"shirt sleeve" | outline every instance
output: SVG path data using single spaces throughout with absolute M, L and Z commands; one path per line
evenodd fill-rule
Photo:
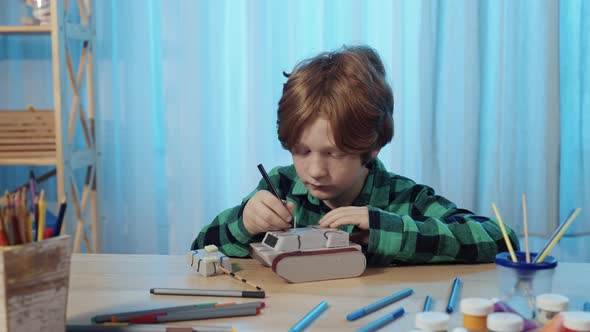
M 232 257 L 245 257 L 249 255 L 249 244 L 253 242 L 260 242 L 265 234 L 259 234 L 253 237 L 246 228 L 243 219 L 243 211 L 249 199 L 253 196 L 260 190 L 269 190 L 265 180 L 261 180 L 255 190 L 250 193 L 247 197 L 243 199 L 240 205 L 225 210 L 218 214 L 211 223 L 203 228 L 191 245 L 191 250 L 200 249 L 207 245 L 215 245 L 226 255 Z M 268 174 L 271 181 L 282 197 L 284 190 L 280 190 L 285 187 L 281 182 L 280 167 L 274 167 Z
M 369 207 L 369 241 L 366 252 L 369 265 L 377 265 L 431 263 L 473 263 L 492 262 L 498 252 L 508 251 L 500 227 L 496 221 L 487 217 L 478 216 L 467 210 L 457 208 L 455 204 L 443 197 L 435 195 L 433 189 L 427 186 L 414 184 L 395 195 L 394 201 L 384 208 Z M 513 230 L 505 226 L 514 250 L 520 249 L 518 239 Z
M 190 250 L 201 249 L 208 245 L 216 245 L 225 255 L 235 257 L 244 257 L 248 256 L 249 250 L 249 244 L 254 238 L 245 227 L 243 222 L 242 215 L 243 210 L 248 200 L 254 193 L 252 193 L 242 204 L 225 210 L 218 215 L 211 223 L 203 228 L 197 237 L 193 242 Z

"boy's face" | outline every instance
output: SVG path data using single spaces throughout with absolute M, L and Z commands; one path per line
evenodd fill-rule
M 350 205 L 362 190 L 368 171 L 362 164 L 360 154 L 348 154 L 341 151 L 334 142 L 332 132 L 328 121 L 324 117 L 319 117 L 305 128 L 298 143 L 291 150 L 293 160 L 298 176 L 312 195 L 332 208 Z M 372 157 L 376 156 L 378 151 L 374 151 Z

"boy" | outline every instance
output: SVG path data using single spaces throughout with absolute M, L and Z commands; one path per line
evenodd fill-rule
M 282 146 L 292 154 L 294 164 L 286 167 L 276 167 L 269 172 L 271 181 L 286 204 L 271 194 L 265 182 L 261 180 L 256 189 L 237 206 L 224 211 L 202 230 L 191 246 L 193 250 L 213 243 L 228 256 L 248 256 L 249 242 L 259 242 L 267 231 L 288 229 L 294 215 L 298 226 L 318 225 L 322 227 L 339 228 L 356 235 L 350 237 L 361 244 L 369 265 L 384 265 L 409 263 L 492 262 L 497 253 L 507 249 L 498 224 L 489 218 L 474 215 L 469 211 L 459 208 L 443 197 L 435 195 L 430 187 L 416 184 L 412 180 L 388 172 L 377 156 L 381 148 L 392 140 L 393 134 L 393 93 L 386 80 L 384 67 L 377 53 L 371 48 L 359 46 L 322 54 L 302 62 L 288 76 L 278 108 L 278 136 Z M 518 240 L 513 231 L 507 228 L 513 246 L 518 250 Z

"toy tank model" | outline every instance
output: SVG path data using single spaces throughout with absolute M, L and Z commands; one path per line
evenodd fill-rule
M 366 259 L 360 245 L 350 242 L 348 233 L 337 229 L 321 228 L 317 225 L 304 228 L 291 229 L 287 231 L 275 231 L 267 232 L 262 242 L 250 244 L 250 255 L 267 266 L 272 267 L 273 271 L 286 280 L 293 283 L 355 277 L 360 276 L 366 268 Z

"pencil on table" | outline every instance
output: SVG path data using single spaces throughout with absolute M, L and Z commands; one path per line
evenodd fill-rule
M 524 191 L 522 194 L 522 199 L 523 219 L 524 232 L 525 244 L 525 252 L 526 262 L 529 263 L 531 262 L 530 257 L 529 241 L 528 234 L 528 223 L 527 219 L 526 198 L 526 194 Z
M 516 257 L 509 238 L 501 218 L 499 213 L 494 202 L 492 202 L 492 207 L 498 221 L 505 242 L 510 254 L 511 258 L 513 262 L 517 262 L 517 258 Z

